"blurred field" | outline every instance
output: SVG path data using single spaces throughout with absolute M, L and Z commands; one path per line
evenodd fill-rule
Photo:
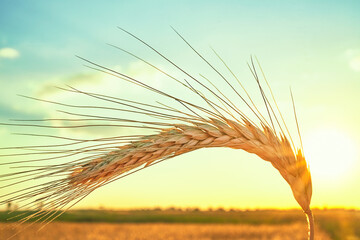
M 306 239 L 306 220 L 304 214 L 299 210 L 269 210 L 247 211 L 225 211 L 221 209 L 209 211 L 200 211 L 196 209 L 181 210 L 177 209 L 153 209 L 149 210 L 115 211 L 111 210 L 75 210 L 67 212 L 54 222 L 46 226 L 42 231 L 36 232 L 40 225 L 36 224 L 28 228 L 26 224 L 14 228 L 12 223 L 6 222 L 5 219 L 23 212 L 10 213 L 6 212 L 0 212 L 0 236 L 0 240 L 5 239 L 25 226 L 21 234 L 14 239 L 96 239 L 170 239 L 207 239 L 211 240 L 242 239 Z M 316 239 L 337 240 L 360 240 L 360 211 L 336 209 L 338 210 L 314 210 L 316 228 Z
M 99 223 L 68 223 L 58 222 L 50 224 L 44 229 L 37 233 L 38 226 L 32 226 L 26 229 L 13 239 L 24 240 L 50 240 L 76 240 L 80 239 L 85 240 L 176 240 L 258 240 L 301 240 L 306 239 L 306 224 L 302 224 L 298 223 L 285 225 L 259 225 L 255 226 L 251 225 L 227 224 L 167 224 L 163 223 L 121 224 Z M 10 224 L 0 224 L 1 240 L 5 240 L 17 231 L 19 228 L 12 228 Z M 323 232 L 317 231 L 317 240 L 330 240 Z M 26 228 L 26 224 L 22 226 Z

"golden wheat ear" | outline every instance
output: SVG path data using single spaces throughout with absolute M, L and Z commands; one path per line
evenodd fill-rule
M 55 139 L 63 142 L 56 144 L 38 145 L 7 148 L 2 148 L 3 151 L 17 151 L 1 154 L 2 158 L 20 157 L 21 160 L 1 162 L 2 166 L 16 167 L 15 171 L 1 175 L 1 180 L 8 183 L 0 188 L 19 188 L 0 196 L 0 204 L 14 201 L 20 203 L 19 209 L 32 209 L 42 205 L 38 210 L 27 216 L 22 216 L 22 222 L 30 220 L 45 222 L 50 222 L 96 189 L 140 170 L 168 159 L 197 149 L 213 147 L 226 147 L 243 150 L 255 154 L 275 167 L 290 186 L 295 198 L 307 216 L 309 223 L 309 240 L 314 238 L 313 218 L 310 208 L 312 189 L 311 176 L 301 148 L 296 148 L 265 76 L 262 77 L 269 88 L 264 89 L 253 60 L 248 64 L 259 90 L 266 110 L 264 115 L 243 85 L 218 53 L 212 50 L 232 76 L 232 80 L 227 78 L 195 49 L 187 40 L 174 29 L 176 33 L 218 77 L 217 83 L 201 74 L 201 80 L 191 74 L 144 41 L 126 30 L 119 28 L 124 32 L 136 39 L 160 56 L 177 71 L 175 75 L 183 75 L 181 80 L 140 57 L 117 46 L 112 46 L 134 57 L 158 71 L 180 86 L 181 90 L 176 96 L 146 84 L 141 80 L 80 57 L 91 68 L 126 81 L 174 102 L 172 106 L 157 102 L 153 104 L 83 91 L 70 87 L 60 89 L 76 95 L 82 96 L 92 101 L 98 101 L 99 105 L 78 105 L 29 97 L 28 98 L 61 107 L 64 118 L 32 119 L 19 122 L 1 124 L 36 129 L 34 128 L 65 129 L 97 128 L 104 129 L 135 128 L 144 134 L 125 135 L 88 139 L 78 139 L 51 134 L 29 133 L 21 134 L 38 138 Z M 135 117 L 130 119 L 115 117 L 125 113 L 130 113 Z M 237 99 L 230 99 L 229 94 L 224 94 L 224 85 Z M 250 114 L 245 114 L 235 102 L 240 102 Z M 185 101 L 184 95 L 192 95 L 196 101 Z M 267 96 L 266 91 L 271 92 L 271 100 Z M 96 114 L 100 109 L 102 114 Z M 148 121 L 142 119 L 153 119 Z

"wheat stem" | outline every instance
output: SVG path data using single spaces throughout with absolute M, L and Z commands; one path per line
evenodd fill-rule
M 309 231 L 308 234 L 308 239 L 310 240 L 314 240 L 314 230 L 315 232 L 314 227 L 315 229 L 314 222 L 314 218 L 311 210 L 309 210 L 305 212 L 306 216 L 307 216 L 308 226 Z

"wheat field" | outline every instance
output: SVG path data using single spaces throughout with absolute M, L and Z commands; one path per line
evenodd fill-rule
M 73 240 L 77 239 L 90 240 L 148 240 L 152 239 L 165 240 L 227 240 L 225 239 L 240 240 L 305 240 L 307 236 L 306 223 L 297 223 L 282 225 L 257 225 L 231 224 L 186 224 L 152 223 L 130 224 L 92 223 L 74 223 L 56 222 L 48 225 L 45 230 L 38 231 L 39 225 L 33 226 L 24 230 L 17 236 L 12 239 L 17 240 L 30 240 L 34 239 L 39 240 Z M 14 227 L 9 223 L 0 223 L 0 230 L 1 233 L 0 240 L 5 240 L 21 228 L 27 228 L 26 224 L 19 227 Z M 317 234 L 316 240 L 330 240 L 331 238 L 326 233 L 316 228 Z

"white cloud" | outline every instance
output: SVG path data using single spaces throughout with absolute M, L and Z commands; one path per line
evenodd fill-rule
M 60 86 L 65 87 L 63 86 L 70 85 L 68 86 L 79 88 L 80 86 L 83 87 L 87 85 L 91 85 L 98 86 L 98 84 L 101 84 L 102 80 L 101 74 L 100 74 L 96 72 L 93 72 L 89 73 L 79 73 L 64 77 L 59 77 L 54 79 L 50 81 L 46 81 L 37 91 L 36 96 L 37 97 L 44 99 L 48 98 L 51 96 L 57 95 L 65 93 L 64 91 L 57 88 L 56 87 L 56 86 Z
M 356 56 L 350 59 L 349 64 L 352 69 L 356 71 L 360 71 L 360 55 Z
M 94 98 L 87 95 L 62 90 L 55 87 L 58 86 L 68 89 L 67 85 L 85 92 L 97 93 L 115 97 L 155 104 L 155 99 L 151 92 L 143 88 L 109 75 L 90 70 L 65 76 L 60 76 L 48 77 L 46 81 L 41 82 L 37 80 L 30 81 L 27 85 L 31 86 L 29 91 L 32 92 L 25 95 L 60 103 L 82 106 L 90 106 L 120 108 L 127 108 L 126 106 L 118 105 L 113 102 L 109 102 Z M 78 116 L 69 115 L 55 110 L 61 110 L 77 114 L 82 114 L 129 119 L 146 120 L 145 116 L 112 110 L 103 110 L 99 108 L 69 108 L 44 102 L 32 101 L 21 101 L 21 105 L 15 107 L 20 111 L 29 113 L 46 118 L 60 119 L 65 118 L 82 118 Z M 110 137 L 116 135 L 144 134 L 144 129 L 140 129 L 117 127 L 90 127 L 88 128 L 73 128 L 59 129 L 59 135 L 77 138 Z M 115 70 L 131 76 L 149 85 L 163 90 L 161 87 L 162 74 L 143 63 L 139 61 L 134 61 L 125 66 L 112 66 L 111 68 Z M 48 125 L 55 126 L 90 125 L 93 124 L 125 124 L 128 122 L 119 122 L 119 123 L 104 121 L 78 121 L 58 121 L 50 121 Z M 13 102 L 18 105 L 18 100 Z M 164 99 L 163 103 L 168 104 Z
M 2 58 L 15 59 L 15 58 L 19 57 L 20 53 L 15 49 L 11 48 L 1 48 L 0 51 L 0 58 Z
M 360 50 L 358 49 L 347 49 L 345 53 L 348 59 L 349 67 L 355 71 L 360 71 Z

